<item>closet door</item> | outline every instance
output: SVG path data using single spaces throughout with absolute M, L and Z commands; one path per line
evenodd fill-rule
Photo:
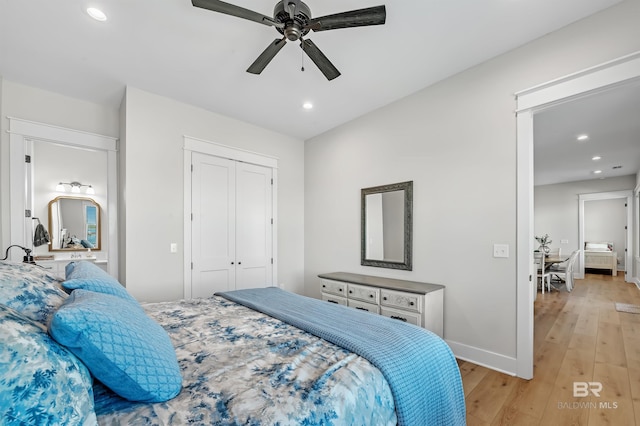
M 197 153 L 192 153 L 192 298 L 211 297 L 215 292 L 235 289 L 235 219 L 236 215 L 235 184 L 235 161 Z
M 265 167 L 198 153 L 192 153 L 192 259 L 191 298 L 209 297 L 218 291 L 270 286 L 273 282 L 273 233 L 272 168 Z
M 236 289 L 272 286 L 272 168 L 237 162 L 236 167 L 236 257 L 237 261 L 236 276 Z

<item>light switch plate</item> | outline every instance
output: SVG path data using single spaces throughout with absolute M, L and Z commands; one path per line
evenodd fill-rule
M 509 245 L 507 244 L 494 244 L 493 253 L 493 257 L 498 258 L 508 258 L 509 256 Z
M 170 246 L 170 252 L 173 253 L 177 253 L 177 243 L 171 243 Z

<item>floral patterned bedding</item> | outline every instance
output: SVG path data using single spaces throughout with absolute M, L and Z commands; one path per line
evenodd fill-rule
M 183 389 L 177 397 L 163 403 L 134 403 L 121 398 L 99 384 L 94 387 L 95 409 L 99 425 L 175 425 L 198 424 L 233 425 L 318 425 L 396 425 L 396 415 L 391 391 L 381 372 L 363 358 L 285 323 L 222 298 L 215 296 L 209 299 L 187 300 L 142 305 L 145 311 L 166 329 L 175 347 L 183 378 Z

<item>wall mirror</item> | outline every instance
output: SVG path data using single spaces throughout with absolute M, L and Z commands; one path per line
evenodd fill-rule
M 48 205 L 49 229 L 51 240 L 48 251 L 63 251 L 100 250 L 101 243 L 100 239 L 100 205 L 91 198 L 60 196 L 50 201 Z
M 412 213 L 413 181 L 404 182 L 361 189 L 361 265 L 407 270 L 412 270 Z

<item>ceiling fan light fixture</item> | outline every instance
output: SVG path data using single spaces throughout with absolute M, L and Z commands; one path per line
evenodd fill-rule
M 602 170 L 596 170 L 592 172 L 595 174 L 601 174 L 602 172 Z
M 601 160 L 602 157 L 597 155 L 595 156 L 594 157 L 593 155 L 592 160 L 595 161 Z
M 98 21 L 103 22 L 107 20 L 107 17 L 105 13 L 99 9 L 92 7 L 90 7 L 86 9 L 87 14 L 94 19 Z
M 584 141 L 589 139 L 589 136 L 586 134 L 581 134 L 577 136 L 577 140 L 580 141 Z

